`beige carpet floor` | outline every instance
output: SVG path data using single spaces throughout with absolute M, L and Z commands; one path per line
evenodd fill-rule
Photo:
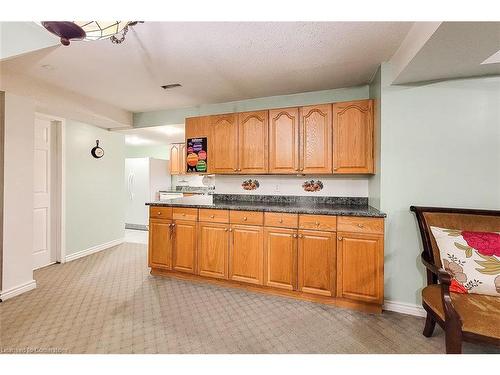
M 0 353 L 42 352 L 47 353 L 442 353 L 444 349 L 444 334 L 437 326 L 434 337 L 428 339 L 421 335 L 424 319 L 390 312 L 374 315 L 285 298 L 270 296 L 239 290 L 151 276 L 147 270 L 147 245 L 136 243 L 127 243 L 90 256 L 64 264 L 53 265 L 34 272 L 39 287 L 32 291 L 0 303 Z M 498 348 L 466 344 L 463 352 L 476 353 L 500 352 Z

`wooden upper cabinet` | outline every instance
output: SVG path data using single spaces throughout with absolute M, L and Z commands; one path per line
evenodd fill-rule
M 191 273 L 196 273 L 196 268 L 197 240 L 196 242 L 197 234 L 197 223 L 194 221 L 187 221 L 175 220 L 173 224 L 173 269 L 179 271 Z
M 331 232 L 299 230 L 298 259 L 298 291 L 326 296 L 334 296 L 335 292 L 335 266 L 336 248 L 335 233 Z
M 373 150 L 374 146 L 373 133 L 373 100 L 363 100 L 361 101 L 356 101 L 337 103 L 333 104 L 334 154 L 333 161 L 334 165 L 333 169 L 334 173 L 356 174 L 368 173 L 374 173 L 374 165 Z
M 232 225 L 230 229 L 230 238 L 229 267 L 229 279 L 236 281 L 254 284 L 262 285 L 264 273 L 263 266 L 263 228 L 258 226 Z
M 301 173 L 311 174 L 316 173 L 323 174 L 332 173 L 332 104 L 309 106 L 300 108 L 300 164 L 299 169 Z
M 286 108 L 284 109 L 275 109 L 269 111 L 269 173 L 278 174 L 284 174 L 297 173 L 299 169 L 299 108 Z
M 212 173 L 211 168 L 211 161 L 210 159 L 212 143 L 213 139 L 210 126 L 211 116 L 200 116 L 198 117 L 186 118 L 185 123 L 185 139 L 192 138 L 207 138 L 208 158 L 207 169 L 207 173 Z M 184 152 L 184 159 L 186 156 L 186 152 Z M 186 167 L 185 159 L 184 161 L 184 166 Z
M 172 144 L 170 150 L 170 174 L 172 175 L 176 175 L 180 174 L 181 169 L 180 162 L 181 162 L 180 157 L 181 150 L 180 148 L 180 144 Z
M 238 114 L 228 114 L 226 115 L 221 115 L 211 116 L 210 120 L 212 137 L 211 144 L 211 153 L 208 157 L 208 163 L 211 163 L 211 172 L 224 174 L 231 173 L 238 173 Z
M 149 230 L 149 251 L 148 258 L 149 267 L 171 270 L 172 266 L 172 233 L 171 220 L 150 219 Z
M 246 174 L 252 173 L 257 174 L 268 173 L 268 156 L 269 152 L 268 143 L 268 111 L 260 111 L 256 112 L 238 113 L 238 147 L 239 157 L 238 172 Z
M 199 224 L 198 239 L 199 243 L 198 250 L 198 271 L 199 275 L 209 277 L 227 279 L 228 277 L 229 234 L 229 224 L 209 223 L 203 223 L 205 222 Z
M 339 297 L 373 303 L 383 303 L 383 285 L 384 287 L 383 272 L 384 259 L 383 250 L 383 235 L 337 232 L 337 297 Z

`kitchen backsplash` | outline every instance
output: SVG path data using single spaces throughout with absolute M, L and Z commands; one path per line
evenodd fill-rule
M 220 175 L 215 175 L 215 192 L 221 194 L 247 194 L 270 195 L 320 196 L 368 197 L 368 177 L 323 176 L 319 175 L 313 176 L 296 176 L 256 175 L 252 176 L 246 175 L 242 176 Z

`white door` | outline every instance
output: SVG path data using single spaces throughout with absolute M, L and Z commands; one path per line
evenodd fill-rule
M 49 120 L 35 119 L 34 134 L 34 209 L 33 213 L 34 223 L 33 248 L 33 270 L 55 262 L 55 255 L 51 250 L 51 230 L 50 226 L 51 220 L 50 204 L 51 178 L 51 124 Z

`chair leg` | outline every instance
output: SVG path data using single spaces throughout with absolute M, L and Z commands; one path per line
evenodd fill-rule
M 462 336 L 461 329 L 457 329 L 456 327 L 446 327 L 445 334 L 446 354 L 462 354 Z
M 430 313 L 427 313 L 424 330 L 423 331 L 423 335 L 426 337 L 431 337 L 434 331 L 436 323 L 435 319 L 432 317 Z

